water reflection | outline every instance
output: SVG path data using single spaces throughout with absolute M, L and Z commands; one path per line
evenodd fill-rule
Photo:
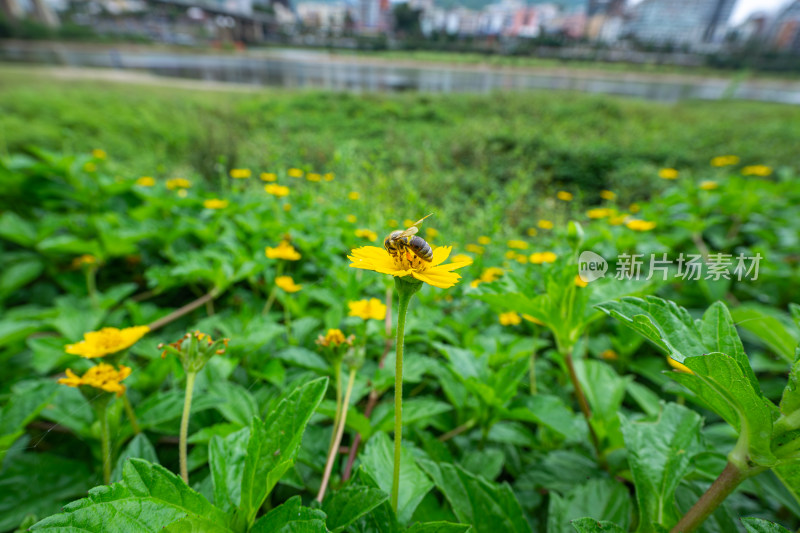
M 70 66 L 141 70 L 162 76 L 201 80 L 292 88 L 314 88 L 348 91 L 391 91 L 462 92 L 485 93 L 492 91 L 549 90 L 564 90 L 621 95 L 661 101 L 676 101 L 684 99 L 707 99 L 736 98 L 800 104 L 800 81 L 747 80 L 738 82 L 727 79 L 653 75 L 590 71 L 514 70 L 481 66 L 421 65 L 394 66 L 389 62 L 351 58 L 316 51 L 278 50 L 261 51 L 246 55 L 222 55 L 106 49 L 102 50 L 85 49 L 62 46 L 39 46 L 26 43 L 7 43 L 0 46 L 0 60 Z

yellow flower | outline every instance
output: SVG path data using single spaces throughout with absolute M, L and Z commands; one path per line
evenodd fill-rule
M 357 221 L 357 217 L 355 216 L 356 215 L 350 214 L 346 216 L 346 220 L 350 223 L 354 223 Z
M 283 209 L 285 212 L 289 212 L 292 208 L 292 205 L 287 203 L 283 205 Z
M 296 168 L 290 168 L 287 173 L 289 177 L 296 178 L 302 178 L 304 174 L 303 170 Z
M 355 191 L 351 191 L 353 192 L 348 193 L 348 198 L 351 200 L 359 200 L 361 194 Z M 413 225 L 413 221 L 412 223 L 408 225 L 410 226 Z
M 374 243 L 377 239 L 377 235 L 375 232 L 368 229 L 358 229 L 355 231 L 355 235 L 360 238 L 364 238 Z
M 83 166 L 84 171 L 91 173 L 95 172 L 97 168 L 96 164 L 93 162 L 86 162 Z
M 390 228 L 397 228 L 399 225 L 398 221 L 394 219 L 390 219 L 387 223 Z
M 150 330 L 148 326 L 135 326 L 128 328 L 120 329 L 112 327 L 107 327 L 95 332 L 89 332 L 84 334 L 84 340 L 78 342 L 78 343 L 66 345 L 65 349 L 68 354 L 77 355 L 86 358 L 95 358 L 113 354 L 128 348 L 134 344 Z
M 469 255 L 463 254 L 455 254 L 451 259 L 452 261 L 456 263 L 463 262 L 468 262 L 472 263 L 472 259 Z
M 403 222 L 403 226 L 407 228 L 413 226 L 415 222 L 416 221 L 414 221 L 410 219 L 405 219 Z
M 478 239 L 478 243 L 481 245 L 488 245 L 491 243 L 491 239 L 487 236 L 479 236 Z
M 426 238 L 430 240 L 431 239 L 433 239 L 437 237 L 439 233 L 436 229 L 431 227 L 427 227 L 425 231 Z
M 656 222 L 634 219 L 627 222 L 626 226 L 630 229 L 636 231 L 649 231 L 656 227 Z
M 306 175 L 306 179 L 309 181 L 314 182 L 320 182 L 322 178 L 322 176 L 318 173 L 310 173 Z
M 522 318 L 537 325 L 544 325 L 544 323 L 538 319 L 530 315 L 526 314 L 522 314 Z
M 603 190 L 600 192 L 600 196 L 602 199 L 609 200 L 614 200 L 616 197 L 616 193 L 613 192 L 609 190 Z
M 658 175 L 661 179 L 672 180 L 677 179 L 679 174 L 677 170 L 673 168 L 663 168 L 659 170 Z
M 484 252 L 484 248 L 481 246 L 474 244 L 467 244 L 465 247 L 466 251 L 479 255 L 482 255 Z
M 333 181 L 335 178 L 335 174 L 333 173 L 329 172 L 325 174 L 324 175 L 323 177 L 325 181 Z
M 520 240 L 509 240 L 506 245 L 510 248 L 518 249 L 522 249 L 523 250 L 528 248 L 528 243 L 524 241 Z
M 340 329 L 329 329 L 324 337 L 320 336 L 316 343 L 323 346 L 338 346 L 347 342 L 346 337 Z
M 438 247 L 433 250 L 433 256 L 430 262 L 424 261 L 411 252 L 400 253 L 396 258 L 389 254 L 386 249 L 370 246 L 353 249 L 348 257 L 352 261 L 350 267 L 370 270 L 398 277 L 411 276 L 418 280 L 440 288 L 449 288 L 456 284 L 461 276 L 452 271 L 470 264 L 466 262 L 443 264 L 450 254 L 452 248 L 448 246 Z
M 638 213 L 641 209 L 640 205 L 637 203 L 631 203 L 628 208 L 631 213 Z
M 570 193 L 566 191 L 558 191 L 557 194 L 557 198 L 560 200 L 568 202 L 573 200 L 573 195 Z
M 518 254 L 513 258 L 517 261 L 522 264 L 527 264 L 528 262 L 528 256 L 527 256 L 523 254 Z
M 181 189 L 185 189 L 191 187 L 191 182 L 184 178 L 171 178 L 173 179 L 167 180 L 166 185 L 169 190 Z
M 227 200 L 215 199 L 208 199 L 203 202 L 204 207 L 208 209 L 223 209 L 228 207 L 229 203 Z
M 734 165 L 739 163 L 740 159 L 738 156 L 730 155 L 724 156 L 718 156 L 711 159 L 711 165 L 716 167 L 720 167 Z
M 265 192 L 274 196 L 279 197 L 283 197 L 288 196 L 290 191 L 288 187 L 280 185 L 274 184 L 267 184 L 264 188 Z
M 576 275 L 574 281 L 575 286 L 581 288 L 585 288 L 588 284 L 588 282 L 584 281 L 579 275 Z
M 302 289 L 302 285 L 296 284 L 293 279 L 289 276 L 278 276 L 275 281 L 275 283 L 278 287 L 287 292 L 292 293 L 300 291 Z
M 624 213 L 619 215 L 610 217 L 608 220 L 609 224 L 610 224 L 614 226 L 622 225 L 624 223 L 628 220 L 630 216 Z
M 177 191 L 177 195 L 181 198 L 186 198 L 188 195 L 188 190 L 186 189 L 180 189 Z
M 72 264 L 73 268 L 79 268 L 85 265 L 92 265 L 97 263 L 97 258 L 93 255 L 89 254 L 85 254 L 80 256 L 73 259 Z
M 600 355 L 601 358 L 605 360 L 613 361 L 618 360 L 619 356 L 618 355 L 614 350 L 610 349 L 605 349 Z
M 293 261 L 299 260 L 301 258 L 301 254 L 288 242 L 286 240 L 282 240 L 277 247 L 265 247 L 265 253 L 266 257 L 272 259 L 281 259 Z
M 764 177 L 769 176 L 772 172 L 772 168 L 768 166 L 764 165 L 753 165 L 751 166 L 745 166 L 742 170 L 742 174 L 746 176 L 748 175 L 752 175 Z
M 512 312 L 507 312 L 499 314 L 499 320 L 500 324 L 505 326 L 512 325 L 518 325 L 521 323 L 521 319 L 518 313 L 511 311 Z
M 238 179 L 246 179 L 251 177 L 252 173 L 250 169 L 244 169 L 239 168 L 235 169 L 231 169 L 230 174 L 231 178 Z
M 268 182 L 273 182 L 277 181 L 277 175 L 274 173 L 261 173 L 259 178 L 263 181 Z
M 531 263 L 538 264 L 548 263 L 552 263 L 556 261 L 557 257 L 555 253 L 548 251 L 546 252 L 538 252 L 531 254 L 529 258 Z
M 117 371 L 112 365 L 105 363 L 100 363 L 86 371 L 83 376 L 78 376 L 70 369 L 66 370 L 66 378 L 59 379 L 59 383 L 72 387 L 89 386 L 103 390 L 107 392 L 115 393 L 118 397 L 125 393 L 125 386 L 120 382 L 130 375 L 132 369 L 123 365 Z
M 673 367 L 676 371 L 689 374 L 694 374 L 694 372 L 683 364 L 675 360 L 668 356 L 667 357 L 667 361 L 669 365 Z
M 607 208 L 594 208 L 587 211 L 587 216 L 592 219 L 600 219 L 608 217 L 614 214 L 614 210 Z
M 348 302 L 349 312 L 348 316 L 353 316 L 361 318 L 364 320 L 372 319 L 379 320 L 384 320 L 387 312 L 387 306 L 382 302 L 376 298 L 372 298 L 368 300 L 366 299 L 356 301 Z
M 538 221 L 538 227 L 542 229 L 552 229 L 554 226 L 553 222 L 552 222 L 548 220 L 542 219 Z
M 535 237 L 538 233 L 538 232 L 536 228 L 528 228 L 526 232 L 528 236 L 533 237 Z
M 708 191 L 716 189 L 720 186 L 717 182 L 709 180 L 705 180 L 700 183 L 699 186 L 700 189 Z
M 142 176 L 136 180 L 136 185 L 146 187 L 151 187 L 155 185 L 155 179 L 149 176 Z
M 515 258 L 517 254 L 512 250 L 508 250 L 507 252 L 506 250 L 505 257 L 507 259 L 515 259 Z
M 176 342 L 170 343 L 168 344 L 176 350 L 181 351 L 183 342 L 189 340 L 193 337 L 200 341 L 205 341 L 208 347 L 214 345 L 214 340 L 207 334 L 196 330 L 193 332 L 188 332 Z M 224 354 L 228 346 L 229 340 L 230 339 L 224 338 L 220 341 L 225 345 L 215 351 L 215 354 L 220 355 Z M 168 350 L 164 350 L 161 354 L 162 360 L 166 357 Z M 163 343 L 158 345 L 158 349 L 164 349 L 167 345 Z
M 497 280 L 504 274 L 504 270 L 498 267 L 490 267 L 485 269 L 479 278 L 480 279 L 473 280 L 470 285 L 473 287 L 477 287 L 481 283 L 489 283 Z
M 104 150 L 100 149 L 95 149 L 93 150 L 92 151 L 92 156 L 97 159 L 106 159 L 107 155 L 107 154 Z

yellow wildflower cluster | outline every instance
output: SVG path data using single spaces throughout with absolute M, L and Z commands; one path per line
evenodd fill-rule
M 592 219 L 599 219 L 606 218 L 612 216 L 615 212 L 615 210 L 608 208 L 593 208 L 586 212 L 587 216 Z
M 512 312 L 507 312 L 499 314 L 499 320 L 500 324 L 505 326 L 512 325 L 518 325 L 521 323 L 521 319 L 518 313 L 511 311 Z
M 373 298 L 356 301 L 348 302 L 349 312 L 348 316 L 353 316 L 361 318 L 364 320 L 372 319 L 379 320 L 384 320 L 387 312 L 387 306 L 382 302 L 376 298 Z
M 549 251 L 545 252 L 537 252 L 530 255 L 529 258 L 530 262 L 534 264 L 552 263 L 556 261 L 557 257 L 555 253 Z
M 478 244 L 485 246 L 490 244 L 491 243 L 491 239 L 487 236 L 479 236 L 478 239 Z
M 123 395 L 125 391 L 125 387 L 121 382 L 130 375 L 132 369 L 121 364 L 119 370 L 115 369 L 111 364 L 101 363 L 86 371 L 83 376 L 78 376 L 70 369 L 66 370 L 66 377 L 59 379 L 59 383 L 72 387 L 89 386 L 103 390 L 107 392 L 114 393 L 119 397 Z
M 80 256 L 73 259 L 72 264 L 73 268 L 80 268 L 84 266 L 88 266 L 93 265 L 97 263 L 97 258 L 93 255 L 89 254 L 85 254 Z
M 275 281 L 276 286 L 287 292 L 292 293 L 298 292 L 302 289 L 302 285 L 296 284 L 293 279 L 289 276 L 278 276 Z
M 84 340 L 74 344 L 70 344 L 65 347 L 67 353 L 87 358 L 94 358 L 101 357 L 121 351 L 128 348 L 134 344 L 150 330 L 148 326 L 136 326 L 128 328 L 121 329 L 110 327 L 104 328 L 95 332 L 89 332 L 84 334 Z
M 526 231 L 527 235 L 531 237 L 535 237 L 538 233 L 537 229 L 535 228 L 528 228 Z
M 700 189 L 708 191 L 717 189 L 720 185 L 716 182 L 711 180 L 703 180 L 699 185 Z
M 750 166 L 745 166 L 742 170 L 742 174 L 746 176 L 756 176 L 765 177 L 771 175 L 773 171 L 771 167 L 764 165 L 752 165 Z
M 537 226 L 541 229 L 552 229 L 554 226 L 553 222 L 548 220 L 542 219 L 540 220 L 539 220 Z
M 275 184 L 267 184 L 264 188 L 265 192 L 271 195 L 278 197 L 285 197 L 289 195 L 290 189 L 286 186 L 279 185 Z
M 251 177 L 252 173 L 250 169 L 236 168 L 238 169 L 231 169 L 230 174 L 231 178 L 238 179 L 246 179 Z
M 325 181 L 333 181 L 335 178 L 335 174 L 331 172 L 325 173 L 323 177 Z
M 658 175 L 661 179 L 672 180 L 677 179 L 679 174 L 677 170 L 673 168 L 663 168 L 659 170 Z
M 151 187 L 155 185 L 155 180 L 153 177 L 147 176 L 142 176 L 136 180 L 136 185 L 144 187 Z
M 376 233 L 374 231 L 367 229 L 358 229 L 355 231 L 355 235 L 360 238 L 364 238 L 374 243 L 378 238 Z
M 647 221 L 638 219 L 634 219 L 627 222 L 626 225 L 631 230 L 644 232 L 645 231 L 649 231 L 656 227 L 656 223 L 651 221 Z
M 311 182 L 320 182 L 322 178 L 322 176 L 318 173 L 309 173 L 306 175 L 306 179 Z
M 573 195 L 570 193 L 566 191 L 558 191 L 557 194 L 557 198 L 560 200 L 568 202 L 573 200 Z
M 720 167 L 734 165 L 738 164 L 740 160 L 739 156 L 731 155 L 725 155 L 723 156 L 717 156 L 711 159 L 711 165 L 715 167 Z
M 497 280 L 504 274 L 504 270 L 500 268 L 496 267 L 489 267 L 483 271 L 479 278 L 479 279 L 474 280 L 469 284 L 473 287 L 477 287 L 481 283 L 489 283 Z
M 615 199 L 617 194 L 609 190 L 602 190 L 600 193 L 600 197 L 603 199 L 608 200 L 610 201 Z
M 100 149 L 95 149 L 93 150 L 92 151 L 92 156 L 97 159 L 105 159 L 107 158 L 107 154 L 104 150 Z
M 427 227 L 425 231 L 425 235 L 428 240 L 433 239 L 437 237 L 439 233 L 436 229 L 431 227 Z
M 482 255 L 485 251 L 483 247 L 473 243 L 470 243 L 465 246 L 466 251 L 479 255 Z
M 203 202 L 204 207 L 208 209 L 223 209 L 228 207 L 229 203 L 227 200 L 215 199 L 208 199 Z
M 527 242 L 520 240 L 509 240 L 506 245 L 510 248 L 517 249 L 521 249 L 523 250 L 528 248 L 529 246 Z
M 166 181 L 166 185 L 169 190 L 182 189 L 191 188 L 191 182 L 184 178 L 173 178 Z
M 579 275 L 576 275 L 574 279 L 574 283 L 576 287 L 582 288 L 587 286 L 588 282 L 584 281 Z
M 464 262 L 472 263 L 472 259 L 469 255 L 463 254 L 455 254 L 451 259 L 452 261 L 457 263 Z
M 266 257 L 270 259 L 280 259 L 294 261 L 301 259 L 301 254 L 286 240 L 282 240 L 277 247 L 266 247 L 265 252 Z
M 287 172 L 288 176 L 294 178 L 302 178 L 304 174 L 303 170 L 296 168 L 289 168 Z
M 277 175 L 274 173 L 261 173 L 259 177 L 262 181 L 269 182 L 273 182 L 277 181 Z
M 348 193 L 348 198 L 355 201 L 360 199 L 360 193 L 355 191 L 351 191 L 353 192 Z M 410 225 L 409 223 L 408 226 L 414 225 L 413 224 L 413 220 Z

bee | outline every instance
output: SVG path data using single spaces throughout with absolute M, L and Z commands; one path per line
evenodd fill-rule
M 418 221 L 404 231 L 398 230 L 394 231 L 387 236 L 384 241 L 384 246 L 388 253 L 395 257 L 402 253 L 404 250 L 408 250 L 424 261 L 430 262 L 433 257 L 433 252 L 429 244 L 422 238 L 416 235 L 419 229 L 418 226 L 427 218 L 432 215 L 429 214 Z

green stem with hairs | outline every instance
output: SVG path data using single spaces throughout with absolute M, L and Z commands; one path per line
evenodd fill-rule
M 111 458 L 110 431 L 107 408 L 108 403 L 104 402 L 99 406 L 97 411 L 100 423 L 101 437 L 101 444 L 103 467 L 103 474 L 104 484 L 108 485 L 111 481 Z
M 323 476 L 319 492 L 316 499 L 320 504 L 324 498 L 330 478 L 335 460 L 338 453 L 346 423 L 347 415 L 352 391 L 355 380 L 355 376 L 357 368 L 351 367 L 349 374 L 347 388 L 344 397 L 344 401 L 340 418 L 334 432 L 334 438 L 333 445 L 329 451 Z
M 188 427 L 194 384 L 197 373 L 196 371 L 188 371 L 186 374 L 186 386 L 184 406 L 183 411 L 180 428 L 179 441 L 179 451 L 180 473 L 185 483 L 189 484 L 187 461 L 187 447 Z
M 396 277 L 395 282 L 398 293 L 398 314 L 396 346 L 395 405 L 394 438 L 394 454 L 393 479 L 391 497 L 391 503 L 393 510 L 397 512 L 398 506 L 402 434 L 402 399 L 404 335 L 406 315 L 411 298 L 421 287 L 421 282 L 409 282 L 400 277 Z
M 132 429 L 135 435 L 138 435 L 141 431 L 140 427 L 131 403 L 128 396 L 126 391 L 122 396 L 124 408 Z

